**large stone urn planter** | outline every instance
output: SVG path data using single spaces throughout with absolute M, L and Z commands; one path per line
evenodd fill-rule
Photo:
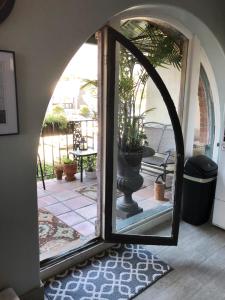
M 137 214 L 144 210 L 138 206 L 137 202 L 132 199 L 132 193 L 138 190 L 143 184 L 143 178 L 140 174 L 141 163 L 142 157 L 142 152 L 125 152 L 119 151 L 118 156 L 118 167 L 117 182 L 117 186 L 118 190 L 124 193 L 124 196 L 120 197 L 117 201 L 117 216 L 123 218 L 127 218 Z

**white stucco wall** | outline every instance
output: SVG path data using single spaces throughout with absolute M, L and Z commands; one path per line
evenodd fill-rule
M 154 112 L 147 114 L 146 119 L 147 121 L 163 123 L 164 124 L 171 124 L 171 122 L 166 106 L 160 93 L 158 89 L 150 78 L 147 83 L 146 94 L 146 109 L 155 108 Z M 167 67 L 169 68 L 163 68 L 161 67 L 156 69 L 163 80 L 178 111 L 178 107 L 180 91 L 181 72 L 172 66 Z
M 143 1 L 137 0 L 110 1 L 106 0 L 41 0 L 37 1 L 31 0 L 17 0 L 13 11 L 7 20 L 0 25 L 0 49 L 14 50 L 16 54 L 18 97 L 20 134 L 13 136 L 0 136 L 0 163 L 2 171 L 0 177 L 0 289 L 10 286 L 14 288 L 19 295 L 39 286 L 39 268 L 38 243 L 36 181 L 35 177 L 36 167 L 36 152 L 41 124 L 50 98 L 56 83 L 65 67 L 75 52 L 85 40 L 115 14 L 129 7 L 144 4 L 171 4 L 184 9 L 184 11 L 167 8 L 168 13 L 201 36 L 201 41 L 214 68 L 220 95 L 225 95 L 224 84 L 224 78 L 225 62 L 222 51 L 218 46 L 213 37 L 202 22 L 204 22 L 216 36 L 225 51 L 225 27 L 224 10 L 225 6 L 223 0 L 212 1 L 198 0 L 167 0 L 161 1 L 147 0 Z M 220 101 L 225 102 L 223 96 Z

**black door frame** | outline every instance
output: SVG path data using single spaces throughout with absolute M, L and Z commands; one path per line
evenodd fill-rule
M 182 131 L 177 113 L 172 99 L 165 85 L 157 71 L 149 61 L 131 41 L 110 26 L 105 26 L 101 31 L 101 37 L 104 44 L 102 48 L 103 50 L 102 56 L 103 58 L 102 62 L 103 64 L 101 78 L 101 84 L 104 88 L 102 101 L 105 102 L 106 109 L 105 111 L 106 115 L 105 118 L 106 122 L 105 137 L 105 192 L 103 196 L 105 205 L 103 205 L 104 209 L 102 212 L 104 217 L 103 224 L 103 239 L 108 242 L 133 243 L 159 245 L 176 245 L 178 240 L 182 191 L 184 159 L 184 148 Z M 176 171 L 175 169 L 176 178 L 174 186 L 174 205 L 171 237 L 147 236 L 134 234 L 134 235 L 114 233 L 112 231 L 112 214 L 113 190 L 114 144 L 113 144 L 115 133 L 114 129 L 115 91 L 116 56 L 116 55 L 116 42 L 120 43 L 123 46 L 135 57 L 146 70 L 148 74 L 155 84 L 159 91 L 164 101 L 168 111 L 174 131 L 176 147 Z

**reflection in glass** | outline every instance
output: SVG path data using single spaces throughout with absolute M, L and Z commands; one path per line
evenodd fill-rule
M 211 158 L 213 153 L 213 149 L 215 130 L 214 109 L 211 89 L 209 81 L 205 71 L 202 64 L 200 68 L 200 73 L 198 91 L 198 102 L 195 123 L 194 140 L 193 151 L 193 155 L 197 155 L 202 154 L 206 155 Z
M 160 92 L 143 67 L 133 55 L 125 48 L 117 42 L 116 53 L 116 77 L 115 98 L 116 106 L 115 121 L 117 128 L 117 138 L 114 152 L 116 161 L 114 182 L 113 221 L 113 232 L 122 233 L 129 232 L 129 234 L 157 235 L 156 220 L 160 217 L 163 222 L 167 221 L 165 229 L 161 235 L 171 236 L 171 226 L 173 218 L 173 189 L 175 180 L 176 152 L 174 132 L 168 112 Z M 120 30 L 148 59 L 156 69 L 168 88 L 178 112 L 180 111 L 180 95 L 184 57 L 184 37 L 178 32 L 174 31 L 170 28 L 144 20 L 122 20 Z
M 169 236 L 171 233 L 171 229 L 173 202 L 173 194 L 172 189 L 174 178 L 175 158 L 176 154 L 173 128 L 172 128 L 168 112 L 166 116 L 165 122 L 156 122 L 154 118 L 155 113 L 159 114 L 158 109 L 153 106 L 154 94 L 151 94 L 151 90 L 146 88 L 146 83 L 150 82 L 152 86 L 154 84 L 148 76 L 145 70 L 131 53 L 121 45 L 117 45 L 118 59 L 118 101 L 117 105 L 118 111 L 116 123 L 117 123 L 117 179 L 115 183 L 117 190 L 115 194 L 113 215 L 115 227 L 113 232 L 120 232 L 132 228 L 132 233 L 137 233 L 138 225 L 142 224 L 143 229 L 140 233 L 149 235 L 152 232 L 145 228 L 144 223 L 156 217 L 166 213 L 169 215 Z M 157 99 L 166 112 L 167 111 L 162 97 Z
M 185 74 L 186 54 L 188 41 L 181 33 L 177 31 L 168 24 L 164 23 L 162 24 L 149 20 L 131 19 L 133 20 L 123 20 L 121 23 L 121 31 L 129 40 L 133 42 L 136 46 L 149 60 L 156 69 L 166 86 L 172 98 L 180 119 L 182 119 L 183 105 L 182 91 Z M 146 86 L 145 93 L 150 93 L 152 97 L 151 101 L 151 105 L 156 108 L 154 115 L 154 121 L 162 123 L 170 123 L 170 119 L 163 101 L 160 101 L 161 97 L 160 93 L 152 81 L 151 81 L 146 78 L 145 84 Z M 146 97 L 143 97 L 143 102 L 146 101 Z M 146 115 L 146 120 L 151 115 Z M 146 108 L 148 108 L 147 103 L 146 103 Z

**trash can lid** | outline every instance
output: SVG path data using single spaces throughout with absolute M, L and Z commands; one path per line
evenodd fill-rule
M 186 160 L 184 168 L 184 174 L 191 176 L 194 176 L 198 178 L 208 178 L 215 177 L 217 174 L 218 167 L 216 163 L 206 156 L 204 155 L 199 155 L 197 156 L 191 157 Z

